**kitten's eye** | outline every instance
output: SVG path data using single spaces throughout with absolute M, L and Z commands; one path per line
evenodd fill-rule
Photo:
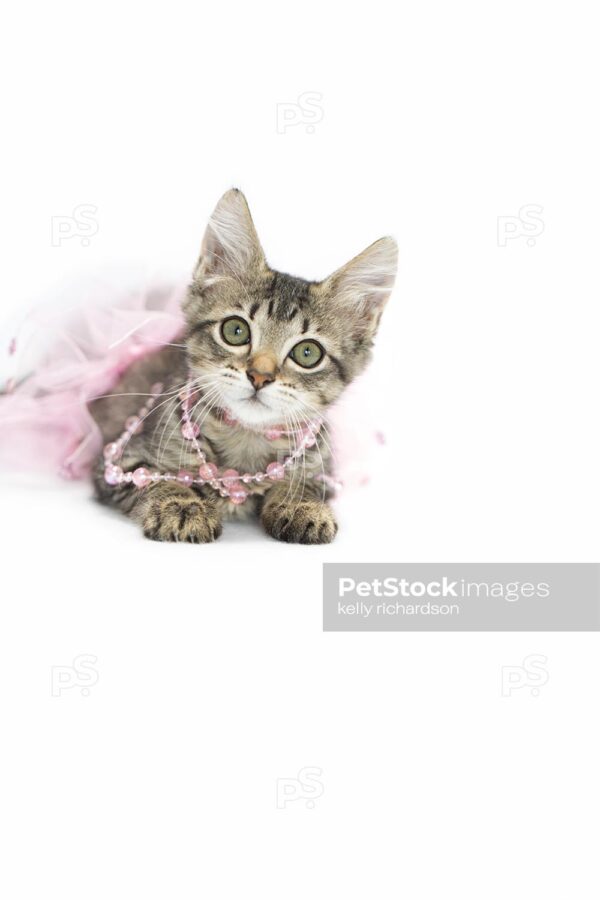
M 226 343 L 234 346 L 247 344 L 250 340 L 250 329 L 247 323 L 242 319 L 238 317 L 229 317 L 222 322 L 221 329 L 221 336 Z
M 324 350 L 315 340 L 304 340 L 294 346 L 289 355 L 296 363 L 304 368 L 313 368 L 320 362 L 324 355 Z

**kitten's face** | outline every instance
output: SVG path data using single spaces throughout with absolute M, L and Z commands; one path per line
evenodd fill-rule
M 220 201 L 210 221 L 203 244 L 202 253 L 185 303 L 188 355 L 193 374 L 199 378 L 209 401 L 227 410 L 239 421 L 254 428 L 286 423 L 295 426 L 322 413 L 366 364 L 382 307 L 393 286 L 397 252 L 394 240 L 384 237 L 323 282 L 310 282 L 271 270 L 266 263 L 243 194 L 230 190 Z

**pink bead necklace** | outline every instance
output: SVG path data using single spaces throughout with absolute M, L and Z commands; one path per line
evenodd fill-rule
M 163 392 L 163 385 L 159 383 L 153 385 L 148 399 L 136 416 L 131 416 L 126 420 L 124 430 L 118 439 L 104 446 L 104 458 L 105 462 L 104 477 L 106 483 L 112 486 L 131 484 L 140 489 L 161 481 L 176 481 L 184 485 L 208 485 L 235 505 L 243 504 L 250 493 L 249 486 L 269 480 L 275 482 L 284 479 L 287 471 L 309 448 L 315 445 L 317 435 L 322 425 L 322 419 L 311 420 L 301 431 L 294 432 L 278 427 L 269 428 L 262 432 L 267 439 L 275 440 L 285 435 L 297 435 L 299 440 L 295 450 L 280 463 L 275 461 L 268 464 L 264 472 L 239 474 L 236 469 L 225 469 L 220 474 L 216 465 L 208 462 L 199 444 L 200 428 L 191 418 L 191 407 L 194 390 L 190 380 L 179 396 L 181 411 L 181 435 L 194 447 L 200 463 L 197 475 L 187 470 L 181 470 L 177 474 L 171 473 L 151 472 L 143 466 L 127 473 L 117 464 L 131 438 L 142 430 L 143 422 Z M 239 424 L 226 410 L 222 418 L 228 425 L 235 426 Z

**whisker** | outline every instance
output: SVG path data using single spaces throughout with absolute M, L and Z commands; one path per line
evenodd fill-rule
M 213 383 L 208 389 L 193 406 L 190 411 L 190 418 L 194 420 L 200 427 L 208 413 L 204 410 L 204 415 L 199 418 L 193 416 L 197 409 L 203 405 L 207 405 L 211 400 L 210 411 L 219 398 L 220 391 L 217 382 Z M 187 448 L 185 440 L 181 443 L 180 450 L 179 464 L 181 468 L 183 461 L 183 454 Z
M 180 426 L 180 421 L 178 420 L 171 430 L 166 441 L 164 441 L 165 434 L 169 424 L 169 420 L 175 409 L 170 414 L 164 427 L 159 445 L 158 456 L 159 463 L 161 461 L 174 435 Z M 183 460 L 183 452 L 188 446 L 183 438 L 180 447 L 180 468 Z M 196 402 L 190 411 L 191 416 L 202 399 Z M 189 384 L 191 389 L 193 383 L 193 382 Z M 164 450 L 163 447 L 163 440 L 164 442 Z

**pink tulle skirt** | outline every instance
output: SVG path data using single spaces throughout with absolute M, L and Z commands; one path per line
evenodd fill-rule
M 133 361 L 177 339 L 184 326 L 179 304 L 186 287 L 155 287 L 125 292 L 115 297 L 101 297 L 99 286 L 86 303 L 66 310 L 45 307 L 27 316 L 16 334 L 9 339 L 7 350 L 12 362 L 0 399 L 0 461 L 11 468 L 59 473 L 66 477 L 79 478 L 87 475 L 95 458 L 101 450 L 101 434 L 86 406 L 91 400 L 111 391 L 122 374 Z
M 177 342 L 184 325 L 180 304 L 187 286 L 182 282 L 174 286 L 147 286 L 132 291 L 94 282 L 93 290 L 87 289 L 85 300 L 66 310 L 49 303 L 27 315 L 15 334 L 7 338 L 7 374 L 0 395 L 0 464 L 19 470 L 58 473 L 67 478 L 86 477 L 101 449 L 101 434 L 87 408 L 90 401 L 111 391 L 123 373 L 133 361 L 170 343 Z M 334 453 L 337 479 L 346 484 L 358 485 L 368 482 L 369 459 L 375 446 L 384 439 L 372 421 L 372 407 L 364 379 L 359 379 L 347 392 L 329 416 L 330 431 L 327 437 Z

